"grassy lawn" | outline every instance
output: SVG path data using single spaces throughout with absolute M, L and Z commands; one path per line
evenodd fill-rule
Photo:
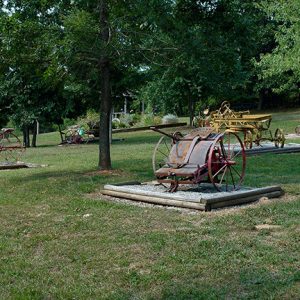
M 283 199 L 257 205 L 244 206 L 240 209 L 225 209 L 208 213 L 167 209 L 147 206 L 143 207 L 93 199 L 88 195 L 99 191 L 104 184 L 133 180 L 152 180 L 151 160 L 152 150 L 160 135 L 152 132 L 138 132 L 115 135 L 126 139 L 112 144 L 112 156 L 113 166 L 118 172 L 102 175 L 96 172 L 98 146 L 94 144 L 76 146 L 58 147 L 59 137 L 58 132 L 39 136 L 39 148 L 28 149 L 24 160 L 28 162 L 48 164 L 46 168 L 0 171 L 0 299 L 300 299 L 300 154 L 267 155 L 248 158 L 245 185 L 260 186 L 279 184 L 288 192 Z M 282 127 L 287 132 L 293 132 L 295 126 L 300 124 L 300 110 L 284 113 L 275 113 L 273 127 Z M 275 229 L 256 230 L 255 226 L 261 224 L 280 225 Z

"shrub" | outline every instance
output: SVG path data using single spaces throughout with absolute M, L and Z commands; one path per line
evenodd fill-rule
M 149 126 L 154 125 L 154 115 L 152 114 L 145 114 L 143 115 L 142 116 L 141 121 L 139 125 L 142 126 Z
M 178 123 L 178 117 L 176 115 L 170 114 L 165 115 L 162 119 L 162 124 L 171 124 Z
M 120 119 L 116 118 L 113 118 L 112 121 L 112 129 L 116 129 L 120 127 L 120 122 L 121 124 Z
M 123 114 L 122 116 L 121 114 L 120 121 L 120 127 L 125 128 L 127 128 L 133 125 L 133 119 L 132 115 L 127 114 Z
M 77 124 L 86 129 L 92 128 L 99 127 L 99 113 L 98 113 L 93 110 L 88 110 L 85 116 L 77 119 Z

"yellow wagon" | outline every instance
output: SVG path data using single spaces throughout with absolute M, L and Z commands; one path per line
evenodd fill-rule
M 250 111 L 234 111 L 230 108 L 230 104 L 228 101 L 224 101 L 218 110 L 211 113 L 210 116 L 210 124 L 217 132 L 226 131 L 238 133 L 241 132 L 244 137 L 244 146 L 249 149 L 253 147 L 253 143 L 260 146 L 262 141 L 269 141 L 274 142 L 276 147 L 284 147 L 285 137 L 282 129 L 278 128 L 276 129 L 274 135 L 270 129 L 270 125 L 272 120 L 272 114 L 250 114 Z

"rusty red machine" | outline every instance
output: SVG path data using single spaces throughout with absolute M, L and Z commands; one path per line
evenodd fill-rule
M 233 132 L 216 133 L 213 128 L 209 127 L 198 128 L 185 135 L 179 132 L 171 134 L 162 131 L 152 126 L 151 129 L 162 134 L 162 135 L 155 148 L 152 159 L 153 169 L 155 175 L 158 182 L 164 184 L 169 184 L 168 192 L 176 192 L 180 184 L 198 184 L 206 182 L 211 182 L 217 191 L 230 191 L 239 189 L 245 176 L 246 158 L 244 146 L 238 134 Z

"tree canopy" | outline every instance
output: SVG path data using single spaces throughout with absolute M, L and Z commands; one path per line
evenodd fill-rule
M 13 0 L 1 1 L 0 18 L 0 88 L 1 122 L 4 126 L 9 119 L 26 132 L 37 120 L 58 123 L 65 117 L 76 117 L 85 113 L 87 109 L 92 108 L 100 112 L 100 141 L 99 168 L 111 168 L 109 148 L 109 123 L 111 108 L 129 93 L 138 101 L 145 102 L 149 110 L 158 113 L 194 114 L 197 106 L 217 106 L 222 100 L 231 100 L 237 103 L 258 103 L 267 92 L 269 96 L 265 106 L 274 105 L 272 95 L 277 94 L 293 103 L 299 102 L 299 19 L 297 14 L 300 8 L 297 0 L 279 1 L 251 0 L 153 0 L 149 1 L 123 0 L 74 1 Z

